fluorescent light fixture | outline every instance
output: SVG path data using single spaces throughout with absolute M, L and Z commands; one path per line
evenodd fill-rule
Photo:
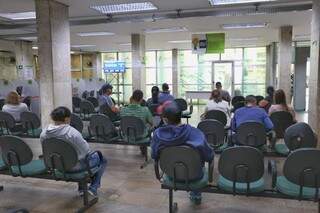
M 75 52 L 74 51 L 70 51 L 70 54 L 75 54 Z
M 294 40 L 310 40 L 311 36 L 308 34 L 302 34 L 300 35 L 296 35 L 294 36 Z
M 82 33 L 77 33 L 77 35 L 82 37 L 97 36 L 106 36 L 115 35 L 115 33 L 109 32 L 80 32 Z
M 34 50 L 38 50 L 38 47 L 37 46 L 33 46 L 32 49 Z
M 120 46 L 131 46 L 133 44 L 129 43 L 119 43 Z
M 232 41 L 257 41 L 260 39 L 257 37 L 250 37 L 252 38 L 248 37 L 250 38 L 230 38 L 227 40 Z
M 34 12 L 22 12 L 18 13 L 0 13 L 0 17 L 7 18 L 5 19 L 18 20 L 35 19 L 36 17 L 36 13 Z
M 268 23 L 240 23 L 236 24 L 225 24 L 221 25 L 221 29 L 222 28 L 226 30 L 231 29 L 242 29 L 259 28 L 263 28 L 268 26 Z
M 173 41 L 168 41 L 168 43 L 178 44 L 187 43 L 191 43 L 191 40 L 171 40 Z
M 37 39 L 37 37 L 33 36 L 35 37 L 29 36 L 31 37 L 19 37 L 17 38 L 21 40 L 32 41 L 36 41 Z
M 238 4 L 249 3 L 251 3 L 266 2 L 277 1 L 275 0 L 209 0 L 209 1 L 212 6 L 219 5 Z
M 104 5 L 96 5 L 90 6 L 90 8 L 98 11 L 104 14 L 124 13 L 133 12 L 148 11 L 157 10 L 158 8 L 150 2 L 140 2 L 138 3 L 126 3 L 122 4 Z
M 172 27 L 170 28 L 157 28 L 147 29 L 146 28 L 145 33 L 164 33 L 179 32 L 185 32 L 189 30 L 185 27 Z
M 85 48 L 90 47 L 94 47 L 97 45 L 71 45 L 71 47 L 76 48 Z

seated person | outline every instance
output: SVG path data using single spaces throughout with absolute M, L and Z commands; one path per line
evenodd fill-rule
M 151 144 L 152 152 L 152 159 L 158 159 L 159 157 L 160 150 L 166 147 L 173 146 L 177 146 L 186 145 L 191 147 L 199 151 L 199 153 L 204 161 L 209 162 L 213 160 L 213 152 L 208 144 L 204 135 L 201 131 L 193 127 L 188 124 L 181 124 L 181 115 L 182 113 L 176 103 L 172 102 L 164 107 L 162 115 L 164 121 L 166 125 L 156 130 L 155 130 Z M 190 192 L 190 200 L 197 204 L 201 204 L 201 193 L 197 192 Z M 202 178 L 203 174 L 202 173 L 199 177 L 200 180 Z
M 221 82 L 216 82 L 215 87 L 216 85 L 216 89 L 220 91 L 221 97 L 222 99 L 229 103 L 230 103 L 231 99 L 231 97 L 228 91 L 227 90 L 223 90 L 222 87 L 222 86 Z
M 155 86 L 153 86 L 151 90 L 151 93 L 152 97 L 147 100 L 147 106 L 151 106 L 153 104 L 159 104 L 159 87 Z
M 20 97 L 16 91 L 11 91 L 7 96 L 6 100 L 6 104 L 3 106 L 2 111 L 11 114 L 14 118 L 16 122 L 20 122 L 20 115 L 22 112 L 26 112 L 29 111 L 28 107 L 25 103 L 21 103 L 20 101 Z
M 63 140 L 71 144 L 76 150 L 78 155 L 79 161 L 78 165 L 72 169 L 75 171 L 84 170 L 86 167 L 84 160 L 85 156 L 91 152 L 89 145 L 86 140 L 82 137 L 81 133 L 72 127 L 70 125 L 70 120 L 71 112 L 68 108 L 64 107 L 58 107 L 52 111 L 51 115 L 52 121 L 53 119 L 54 124 L 50 124 L 47 128 L 43 130 L 40 136 L 40 141 L 42 142 L 46 139 L 51 138 L 55 138 Z M 99 156 L 96 152 L 89 157 L 89 163 L 90 167 L 94 167 L 98 165 L 101 167 L 99 171 L 95 173 L 88 191 L 92 195 L 97 196 L 97 190 L 100 186 L 101 182 L 101 178 L 105 170 L 106 165 L 107 161 L 103 156 Z M 79 186 L 79 193 L 83 194 L 82 190 Z
M 295 112 L 292 106 L 288 105 L 286 101 L 286 97 L 285 92 L 281 89 L 280 89 L 275 92 L 275 102 L 269 109 L 269 114 L 270 116 L 273 112 L 284 111 L 291 113 L 293 120 L 294 121 L 296 122 Z
M 273 128 L 274 126 L 270 118 L 264 109 L 260 108 L 257 106 L 257 102 L 255 96 L 251 95 L 250 95 L 245 98 L 246 106 L 236 110 L 233 118 L 231 122 L 231 130 L 236 133 L 236 129 L 243 123 L 250 121 L 254 121 L 259 122 L 263 124 L 266 130 L 266 132 L 270 132 Z M 232 138 L 232 142 L 235 143 L 235 138 Z
M 206 113 L 211 110 L 218 110 L 224 112 L 227 118 L 227 126 L 231 125 L 230 124 L 230 108 L 228 102 L 224 101 L 222 98 L 219 90 L 213 90 L 211 94 L 210 100 L 208 102 L 205 108 L 205 113 L 200 117 L 204 118 L 205 114 Z
M 274 87 L 270 86 L 268 86 L 266 92 L 267 92 L 267 96 L 263 99 L 265 100 L 260 101 L 259 106 L 260 107 L 266 110 L 267 114 L 268 113 L 270 106 L 273 104 L 274 100 L 273 102 L 274 96 Z
M 121 117 L 126 116 L 134 116 L 139 118 L 143 121 L 147 128 L 146 135 L 147 136 L 149 132 L 153 125 L 153 119 L 152 115 L 150 111 L 147 107 L 141 106 L 141 102 L 143 101 L 143 92 L 140 90 L 135 90 L 133 93 L 131 98 L 130 99 L 130 104 L 127 106 L 121 109 L 120 114 Z
M 160 104 L 162 104 L 166 102 L 167 101 L 173 101 L 175 99 L 170 93 L 169 89 L 169 85 L 167 83 L 163 83 L 165 84 L 162 84 L 162 91 L 159 95 L 159 96 L 158 100 Z
M 119 113 L 119 108 L 115 106 L 115 104 L 111 96 L 112 94 L 112 89 L 113 89 L 112 85 L 108 84 L 104 84 L 106 85 L 103 85 L 100 91 L 101 95 L 99 97 L 99 106 L 101 106 L 105 104 L 107 104 L 114 113 Z

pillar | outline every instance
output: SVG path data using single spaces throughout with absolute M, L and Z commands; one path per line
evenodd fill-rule
M 145 61 L 145 36 L 140 34 L 132 34 L 131 36 L 132 50 L 132 77 L 133 91 L 137 89 L 138 89 L 142 90 L 146 95 L 146 82 Z
M 310 67 L 309 90 L 309 108 L 308 119 L 309 123 L 318 136 L 318 142 L 320 139 L 320 42 L 320 0 L 313 0 L 312 18 L 311 25 L 311 40 L 310 63 Z
M 293 105 L 295 110 L 298 111 L 305 111 L 306 107 L 306 91 L 307 65 L 307 61 L 310 54 L 310 50 L 309 47 L 296 47 L 295 50 L 295 60 L 294 89 Z
M 286 94 L 287 98 L 287 103 L 291 103 L 291 75 L 292 53 L 292 26 L 282 26 L 281 28 L 280 26 L 279 39 L 279 61 L 278 59 L 279 71 L 278 88 L 284 90 Z
M 40 72 L 40 91 L 41 113 L 41 119 L 43 128 L 51 122 L 50 113 L 53 109 L 59 106 L 65 106 L 72 110 L 72 98 L 70 54 L 70 34 L 68 6 L 53 0 L 35 0 L 38 38 L 38 48 Z
M 178 97 L 178 49 L 173 49 L 172 52 L 172 94 L 174 97 Z
M 268 86 L 272 86 L 276 87 L 277 83 L 276 85 L 277 80 L 276 75 L 276 66 L 277 61 L 276 56 L 277 56 L 276 51 L 276 44 L 274 41 L 273 43 L 267 46 L 267 66 L 266 81 L 266 85 Z
M 25 80 L 34 79 L 34 66 L 33 59 L 32 42 L 26 41 L 15 41 L 15 48 L 16 62 L 18 78 L 22 80 Z

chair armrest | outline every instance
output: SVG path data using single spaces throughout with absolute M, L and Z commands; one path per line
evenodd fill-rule
M 208 163 L 208 171 L 209 183 L 212 183 L 213 182 L 213 178 L 214 166 L 214 159 Z
M 159 167 L 159 163 L 158 160 L 154 160 L 154 167 L 156 178 L 160 181 L 161 181 L 162 175 L 160 175 Z
M 276 162 L 273 160 L 269 160 L 268 163 L 268 173 L 272 175 L 272 188 L 275 188 L 276 187 L 277 177 L 277 169 Z

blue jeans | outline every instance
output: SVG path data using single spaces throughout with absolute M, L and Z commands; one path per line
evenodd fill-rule
M 101 179 L 103 175 L 107 164 L 107 160 L 103 157 L 103 159 L 100 159 L 100 157 L 96 152 L 89 157 L 89 164 L 90 168 L 93 168 L 97 166 L 100 166 L 99 170 L 95 173 L 93 177 L 92 176 L 91 184 L 89 187 L 89 189 L 95 192 L 97 192 L 97 190 L 101 185 Z M 87 167 L 84 164 L 84 162 L 81 162 L 81 166 L 83 170 L 84 169 Z M 79 191 L 83 190 L 82 189 L 79 185 Z
M 191 191 L 189 195 L 190 195 L 190 199 L 201 199 L 202 195 L 201 196 L 201 192 Z

